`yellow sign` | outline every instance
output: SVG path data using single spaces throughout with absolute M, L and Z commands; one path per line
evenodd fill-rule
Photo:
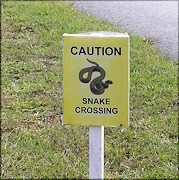
M 100 32 L 90 32 L 92 33 L 74 34 L 64 34 L 63 37 L 64 44 L 63 55 L 64 62 L 63 60 L 64 100 L 64 124 L 90 125 L 97 126 L 129 126 L 129 35 L 126 33 Z

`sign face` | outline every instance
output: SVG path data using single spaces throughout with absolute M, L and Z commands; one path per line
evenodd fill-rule
M 63 34 L 63 46 L 63 72 L 64 106 L 64 124 L 90 125 L 97 126 L 129 126 L 129 37 L 127 33 L 97 32 L 91 32 L 93 33 L 75 34 Z

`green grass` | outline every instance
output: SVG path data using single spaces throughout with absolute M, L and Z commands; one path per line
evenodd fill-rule
M 109 31 L 122 32 L 108 23 L 75 11 L 74 7 L 64 2 L 10 2 L 2 2 L 2 117 L 2 142 L 1 146 L 2 158 L 2 173 L 1 178 L 16 178 L 20 179 L 25 178 L 88 178 L 88 160 L 88 127 L 82 126 L 61 126 L 62 113 L 62 33 L 74 33 L 94 31 Z M 130 33 L 131 41 L 130 78 L 130 123 L 130 127 L 122 133 L 120 128 L 105 127 L 105 159 L 104 174 L 105 178 L 117 179 L 122 178 L 131 179 L 149 179 L 153 178 L 162 179 L 166 178 L 171 179 L 178 178 L 177 145 L 178 141 L 177 104 L 177 64 L 170 59 L 162 55 L 145 41 L 145 40 Z

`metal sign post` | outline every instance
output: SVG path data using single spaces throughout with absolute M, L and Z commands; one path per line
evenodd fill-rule
M 89 129 L 89 179 L 104 179 L 104 126 L 90 126 Z

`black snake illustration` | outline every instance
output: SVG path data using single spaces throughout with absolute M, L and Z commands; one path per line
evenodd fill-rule
M 79 80 L 84 83 L 89 83 L 91 80 L 90 87 L 90 89 L 93 94 L 99 95 L 104 93 L 105 89 L 109 87 L 109 84 L 113 84 L 114 83 L 110 80 L 105 81 L 105 83 L 102 82 L 102 81 L 105 77 L 106 74 L 103 68 L 102 68 L 95 62 L 91 61 L 88 59 L 87 58 L 88 62 L 89 62 L 95 65 L 96 66 L 92 66 L 87 68 L 82 69 L 79 74 Z M 102 74 L 100 76 L 95 78 L 95 79 L 91 81 L 92 74 L 94 72 L 98 72 Z M 82 76 L 86 73 L 88 73 L 87 79 Z

